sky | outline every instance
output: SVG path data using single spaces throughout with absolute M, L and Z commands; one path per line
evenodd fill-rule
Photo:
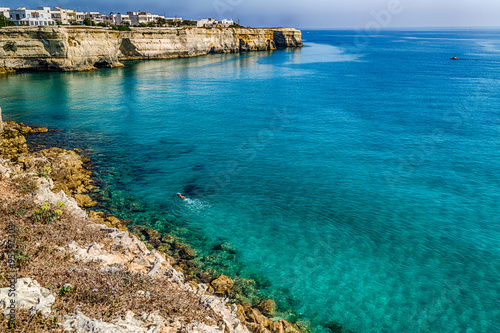
M 500 1 L 496 0 L 346 0 L 188 0 L 177 1 L 157 0 L 0 0 L 0 6 L 15 8 L 22 6 L 33 8 L 40 6 L 57 6 L 84 11 L 98 11 L 106 14 L 110 12 L 145 11 L 170 17 L 176 16 L 194 20 L 210 17 L 219 19 L 226 18 L 240 21 L 241 25 L 256 27 L 293 27 L 301 29 L 356 28 L 372 29 L 406 27 L 451 27 L 500 26 Z

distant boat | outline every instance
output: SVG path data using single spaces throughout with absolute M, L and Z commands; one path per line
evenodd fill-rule
M 459 60 L 458 56 L 454 56 L 454 57 L 449 58 L 452 60 Z

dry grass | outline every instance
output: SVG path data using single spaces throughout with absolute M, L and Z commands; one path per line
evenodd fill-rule
M 217 325 L 221 318 L 212 311 L 206 309 L 195 295 L 180 289 L 178 285 L 167 282 L 164 278 L 152 279 L 144 275 L 140 275 L 121 269 L 110 272 L 101 269 L 98 263 L 87 263 L 76 261 L 73 257 L 57 249 L 75 241 L 80 247 L 86 247 L 95 242 L 100 244 L 105 249 L 111 245 L 111 240 L 92 223 L 76 217 L 63 208 L 63 213 L 50 221 L 34 221 L 35 210 L 41 208 L 34 204 L 32 195 L 22 190 L 23 180 L 11 184 L 0 180 L 0 236 L 3 240 L 7 239 L 7 227 L 13 222 L 17 228 L 16 238 L 17 250 L 16 263 L 19 272 L 18 277 L 31 277 L 57 297 L 51 317 L 44 318 L 39 315 L 29 317 L 29 313 L 20 311 L 17 315 L 17 325 L 11 332 L 48 332 L 61 331 L 57 323 L 63 320 L 65 314 L 75 314 L 77 310 L 89 317 L 109 322 L 123 315 L 129 310 L 137 314 L 144 312 L 150 313 L 156 311 L 165 318 L 184 317 L 187 322 L 194 320 L 210 325 Z M 5 279 L 6 260 L 0 264 L 0 287 L 7 287 L 8 283 Z M 7 317 L 0 321 L 0 331 L 7 331 Z M 67 282 L 71 285 L 71 289 L 62 289 Z M 49 207 L 52 212 L 60 207 Z

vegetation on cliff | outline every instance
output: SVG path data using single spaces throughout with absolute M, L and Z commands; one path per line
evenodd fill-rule
M 0 27 L 11 26 L 15 26 L 15 23 L 10 20 L 4 16 L 5 15 L 0 14 Z

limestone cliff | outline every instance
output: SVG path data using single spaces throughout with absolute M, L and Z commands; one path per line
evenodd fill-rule
M 173 28 L 135 28 L 131 31 L 114 31 L 106 28 L 84 27 L 54 27 L 8 27 L 0 29 L 0 73 L 15 70 L 60 71 L 75 71 L 88 70 L 100 67 L 112 67 L 121 66 L 120 61 L 147 59 L 164 59 L 205 55 L 209 53 L 235 53 L 245 51 L 254 51 L 273 50 L 279 47 L 295 47 L 302 46 L 300 30 L 285 28 L 270 29 L 266 28 L 197 28 L 193 27 Z

